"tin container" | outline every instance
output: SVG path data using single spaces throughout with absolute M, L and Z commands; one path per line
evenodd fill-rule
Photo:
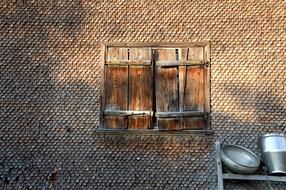
M 286 136 L 282 134 L 274 133 L 270 133 L 272 134 L 268 134 L 261 136 L 258 140 L 258 144 L 260 148 L 261 157 L 268 170 L 269 174 L 275 175 L 276 174 L 281 174 L 286 175 Z

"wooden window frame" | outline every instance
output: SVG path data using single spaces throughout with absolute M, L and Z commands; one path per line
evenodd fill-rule
M 100 125 L 97 129 L 98 132 L 116 132 L 114 131 L 120 132 L 124 131 L 125 132 L 142 132 L 149 133 L 158 132 L 162 133 L 166 132 L 169 133 L 175 131 L 164 131 L 152 128 L 153 129 L 112 129 L 104 128 L 104 118 L 105 100 L 106 102 L 105 95 L 105 83 L 106 81 L 105 76 L 106 54 L 108 47 L 129 48 L 184 48 L 199 47 L 203 47 L 203 56 L 204 61 L 201 63 L 192 63 L 192 65 L 201 65 L 205 67 L 204 72 L 204 109 L 203 113 L 198 113 L 204 115 L 205 119 L 205 129 L 195 130 L 191 129 L 185 130 L 179 130 L 175 132 L 182 133 L 188 133 L 186 132 L 197 133 L 211 134 L 214 132 L 211 130 L 210 107 L 210 68 L 211 64 L 210 53 L 210 41 L 201 41 L 203 42 L 179 43 L 101 43 L 101 80 L 100 85 L 101 89 L 100 100 Z M 177 64 L 180 65 L 186 65 L 185 61 L 178 61 Z M 194 112 L 185 113 L 185 114 L 194 115 L 199 114 Z M 160 113 L 156 113 L 162 117 L 166 117 L 168 116 Z M 160 64 L 169 64 L 167 63 L 161 62 Z M 171 115 L 177 113 L 168 113 Z M 142 63 L 143 66 L 146 63 Z M 125 114 L 124 112 L 120 114 Z

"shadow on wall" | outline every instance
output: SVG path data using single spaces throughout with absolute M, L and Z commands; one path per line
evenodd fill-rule
M 72 72 L 78 68 L 73 67 L 68 63 L 81 47 L 76 47 L 81 38 L 77 38 L 82 30 L 85 13 L 80 0 L 64 4 L 60 1 L 8 1 L 0 3 L 0 29 L 1 35 L 0 48 L 0 135 L 2 151 L 0 157 L 0 189 L 4 189 L 8 186 L 15 189 L 34 189 L 40 186 L 44 187 L 55 186 L 54 182 L 61 173 L 54 175 L 72 163 L 77 163 L 79 159 L 85 159 L 84 156 L 73 159 L 76 143 L 88 141 L 96 121 L 98 106 L 98 90 L 88 84 L 83 80 L 76 80 L 77 72 Z M 58 82 L 57 70 L 66 70 L 70 68 L 70 73 L 67 73 L 66 79 Z M 84 155 L 85 149 L 77 149 L 78 154 Z M 73 130 L 78 124 L 82 124 L 80 129 Z M 83 166 L 74 164 L 75 170 Z M 73 75 L 73 81 L 69 80 L 69 75 Z
M 214 123 L 214 128 L 217 132 L 217 138 L 226 143 L 235 143 L 247 147 L 256 149 L 257 140 L 258 136 L 268 133 L 275 132 L 280 132 L 285 133 L 286 125 L 285 115 L 286 111 L 283 94 L 279 96 L 277 94 L 275 88 L 282 84 L 274 84 L 270 87 L 257 84 L 249 86 L 247 85 L 228 82 L 221 85 L 224 89 L 224 101 L 221 101 L 222 109 L 228 109 L 224 111 L 214 111 L 212 115 L 213 116 L 212 120 L 220 123 L 224 123 L 224 126 L 219 126 Z

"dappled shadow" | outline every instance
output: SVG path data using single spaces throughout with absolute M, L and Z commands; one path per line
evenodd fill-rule
M 34 1 L 8 1 L 1 3 L 0 14 L 0 53 L 0 135 L 2 150 L 0 158 L 0 188 L 28 189 L 45 188 L 56 185 L 51 181 L 58 180 L 58 184 L 62 183 L 52 172 L 66 170 L 70 162 L 77 162 L 82 156 L 70 160 L 76 148 L 76 142 L 88 141 L 85 139 L 78 140 L 85 135 L 91 135 L 91 129 L 96 117 L 95 110 L 99 108 L 96 105 L 98 97 L 96 89 L 80 80 L 66 80 L 59 82 L 56 70 L 60 68 L 65 68 L 72 54 L 68 54 L 74 48 L 82 48 L 77 46 L 78 38 L 82 28 L 85 13 L 80 0 L 65 4 L 55 1 L 38 2 Z M 77 128 L 80 121 L 86 121 L 81 123 L 81 127 Z M 84 154 L 86 150 L 78 151 Z M 89 105 L 89 101 L 95 102 Z M 58 176 L 62 176 L 61 172 Z

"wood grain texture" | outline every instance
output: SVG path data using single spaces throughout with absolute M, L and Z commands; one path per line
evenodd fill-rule
M 194 111 L 178 111 L 180 112 L 176 111 L 178 112 L 156 112 L 155 115 L 156 117 L 161 118 L 182 117 L 191 117 L 200 116 L 204 116 L 205 114 L 204 112 Z
M 128 123 L 129 128 L 136 129 L 147 129 L 151 128 L 152 121 L 150 120 L 152 119 L 151 116 L 130 116 L 129 119 L 129 125 Z
M 107 46 L 120 47 L 127 47 L 131 48 L 138 47 L 143 48 L 147 47 L 156 48 L 171 48 L 178 47 L 176 48 L 196 47 L 200 47 L 205 46 L 211 42 L 208 40 L 202 40 L 204 41 L 196 42 L 198 41 L 190 42 L 106 42 L 103 44 Z
M 189 48 L 178 48 L 178 60 L 181 61 L 187 61 L 189 56 Z
M 210 73 L 211 65 L 210 65 L 204 68 L 204 90 L 205 94 L 204 105 L 204 109 L 205 113 L 208 113 L 208 116 L 206 118 L 206 124 L 205 128 L 206 130 L 210 129 L 211 120 L 210 115 Z M 211 58 L 210 51 L 210 44 L 207 44 L 204 48 L 204 58 L 206 62 L 210 63 L 211 61 L 210 56 Z
M 106 93 L 105 110 L 128 110 L 128 66 L 110 65 L 105 65 L 105 81 L 106 79 L 105 85 Z M 106 61 L 117 61 L 128 60 L 128 48 L 118 48 L 108 47 L 107 50 Z M 123 128 L 121 129 L 127 128 L 128 124 L 127 117 L 111 116 L 105 116 L 105 124 L 106 128 Z
M 204 61 L 210 63 L 211 59 L 210 61 L 211 54 L 210 56 L 210 44 L 208 44 L 204 46 Z
M 185 118 L 181 118 L 182 123 L 180 124 L 182 124 L 181 128 L 187 130 L 193 130 L 191 129 L 199 130 L 199 129 L 203 130 L 205 126 L 205 121 L 203 117 L 183 117 Z
M 129 68 L 129 110 L 140 111 L 152 111 L 153 94 L 153 90 L 152 85 L 153 87 L 152 74 L 152 66 L 134 66 L 130 65 Z M 151 122 L 152 116 L 129 116 L 129 128 L 142 129 L 146 129 L 151 127 Z M 149 60 L 151 64 L 151 48 L 131 48 L 129 51 L 129 60 L 138 60 L 138 62 L 142 60 Z M 136 65 L 136 62 L 133 64 Z
M 127 117 L 123 116 L 125 117 L 111 116 L 105 116 L 104 120 L 105 122 L 105 128 L 112 129 L 126 129 L 128 125 L 127 121 Z
M 189 61 L 158 61 L 156 62 L 156 66 L 161 66 L 165 67 L 170 66 L 191 66 L 189 65 L 196 66 L 201 66 L 205 65 L 205 62 L 201 61 L 191 60 L 187 60 Z
M 130 66 L 129 73 L 130 78 L 129 97 L 129 108 L 130 110 L 141 111 L 145 111 L 147 110 L 152 111 L 152 97 L 153 93 L 152 82 L 152 73 L 151 66 Z M 150 123 L 151 117 L 151 116 L 147 117 L 144 117 L 130 116 L 129 121 L 129 127 L 132 128 L 150 128 L 151 122 Z
M 163 112 L 164 111 L 179 111 L 178 106 L 179 101 L 178 92 L 178 71 L 176 67 L 169 67 L 167 68 L 157 68 L 156 75 L 156 107 L 157 111 Z
M 187 68 L 186 79 L 186 83 L 184 101 L 184 110 L 187 111 L 203 111 L 204 109 L 204 101 L 205 97 L 204 90 L 204 68 L 200 67 L 189 67 Z
M 106 48 L 105 63 L 105 84 L 103 88 L 105 88 L 105 110 L 141 111 L 172 112 L 183 113 L 187 111 L 197 111 L 203 113 L 209 113 L 209 98 L 209 87 L 205 87 L 209 84 L 209 67 L 199 66 L 194 66 L 194 64 L 202 64 L 210 61 L 209 45 L 205 44 L 194 44 L 187 47 L 183 45 L 179 48 L 172 48 L 168 45 L 164 47 L 158 44 L 157 48 L 143 47 L 139 43 L 138 47 L 121 47 L 119 43 L 118 47 L 110 47 Z M 148 115 L 128 115 L 124 116 L 111 114 L 104 117 L 105 124 L 107 128 L 123 128 L 148 129 L 152 127 L 152 116 Z M 167 118 L 163 117 L 158 117 L 157 123 L 159 129 L 168 130 L 192 129 L 197 130 L 205 129 L 205 118 L 197 115 L 188 116 L 174 117 Z M 161 64 L 156 66 L 153 71 L 152 60 Z M 153 102 L 157 103 L 153 111 Z M 155 89 L 153 89 L 153 83 L 155 83 Z
M 128 48 L 123 48 L 113 47 L 109 47 L 107 48 L 106 61 L 113 61 L 118 60 L 116 61 L 123 60 L 128 60 Z
M 158 121 L 158 129 L 161 130 L 179 130 L 181 129 L 181 125 L 180 118 L 159 118 Z
M 107 78 L 106 85 L 106 109 L 115 110 L 127 110 L 128 106 L 127 102 L 128 96 L 127 92 L 128 88 L 128 68 L 125 66 L 109 66 L 107 67 L 106 68 L 106 80 Z
M 140 61 L 146 60 L 150 60 L 150 62 L 152 58 L 151 57 L 151 48 L 130 48 L 129 51 L 129 60 L 135 60 L 139 62 Z
M 154 60 L 157 61 L 174 61 L 178 60 L 176 54 L 176 49 L 174 48 L 163 48 L 165 49 L 159 48 L 161 49 L 154 49 Z
M 191 60 L 201 61 L 205 61 L 204 58 L 204 48 L 202 47 L 191 47 L 193 48 L 189 48 L 189 53 L 188 57 L 189 55 L 188 59 Z
M 129 109 L 137 111 L 152 110 L 152 95 L 153 91 L 151 87 L 152 87 L 152 75 L 151 66 L 133 66 L 135 67 L 130 66 L 129 73 L 130 78 L 129 97 L 130 95 Z
M 122 61 L 106 61 L 105 64 L 110 65 L 117 65 L 126 66 L 131 65 L 136 66 L 134 65 L 139 66 L 146 66 L 151 65 L 151 64 L 150 60 L 139 61 L 133 60 L 126 60 Z
M 180 66 L 179 69 L 179 109 L 181 112 L 184 111 L 185 103 L 186 90 L 187 80 L 186 81 L 187 77 L 186 78 L 187 71 L 187 67 L 185 66 Z

